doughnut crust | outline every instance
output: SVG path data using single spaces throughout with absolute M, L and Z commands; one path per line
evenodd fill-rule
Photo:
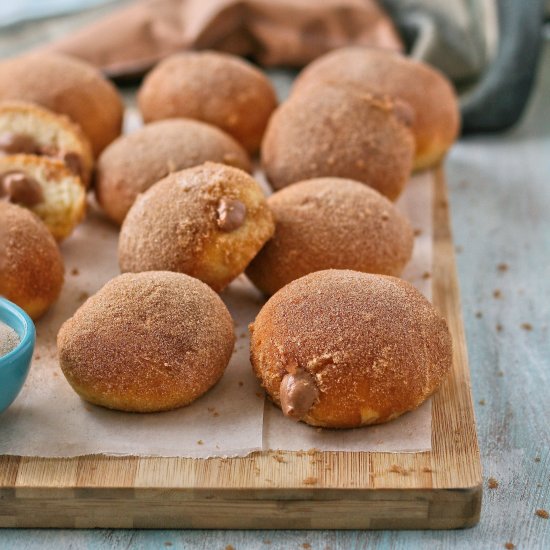
M 95 192 L 99 203 L 111 219 L 120 225 L 137 196 L 170 173 L 202 164 L 207 161 L 217 162 L 233 166 L 251 173 L 251 165 L 247 153 L 235 140 L 216 127 L 201 122 L 188 119 L 168 119 L 147 125 L 133 133 L 120 137 L 104 151 L 98 161 L 95 185 Z
M 75 391 L 86 401 L 112 409 L 137 412 L 151 412 L 169 410 L 187 405 L 209 390 L 221 377 L 230 359 L 234 344 L 233 324 L 229 312 L 219 297 L 206 285 L 187 275 L 166 272 L 149 272 L 137 274 L 123 274 L 111 280 L 96 294 L 86 301 L 60 329 L 57 340 L 60 364 L 64 374 Z
M 64 281 L 64 266 L 62 256 L 54 239 L 42 221 L 35 215 L 22 207 L 6 202 L 0 201 L 0 294 L 23 308 L 33 320 L 39 319 L 58 298 Z
M 460 129 L 460 116 L 456 94 L 450 81 L 441 72 L 421 61 L 382 49 L 358 47 L 348 47 L 333 51 L 317 59 L 303 70 L 294 83 L 293 95 L 298 95 L 311 86 L 315 86 L 321 83 L 350 83 L 375 93 L 399 97 L 411 106 L 415 114 L 412 127 L 416 142 L 414 166 L 417 170 L 433 166 L 439 162 L 456 139 Z
M 295 182 L 316 177 L 337 177 L 353 179 L 369 185 L 392 200 L 397 198 L 407 181 L 411 171 L 414 151 L 414 139 L 408 125 L 408 108 L 386 96 L 376 96 L 351 86 L 322 85 L 308 88 L 290 99 L 279 107 L 270 120 L 262 145 L 262 165 L 273 188 L 280 189 Z
M 154 185 L 136 200 L 122 225 L 119 242 L 118 255 L 121 272 L 133 272 L 163 270 L 182 272 L 202 280 L 215 290 L 220 291 L 244 270 L 248 264 L 274 232 L 273 218 L 261 189 L 256 181 L 246 173 L 236 168 L 209 162 L 197 167 L 174 173 Z
M 258 149 L 269 118 L 277 103 L 275 92 L 271 84 L 265 75 L 251 64 L 236 56 L 208 51 L 179 53 L 168 57 L 153 69 L 146 77 L 138 93 L 138 103 L 145 122 L 168 118 L 181 117 L 197 119 L 217 126 L 235 138 L 251 154 L 255 153 Z
M 351 428 L 389 421 L 417 407 L 437 390 L 451 368 L 452 360 L 452 342 L 446 323 L 427 300 L 408 282 L 394 277 L 343 270 L 328 270 L 310 274 L 285 286 L 266 303 L 251 326 L 251 360 L 254 371 L 272 400 L 284 409 L 288 416 L 315 426 L 335 428 Z
M 391 202 L 376 191 L 356 181 L 337 178 L 318 178 L 293 184 L 268 197 L 268 204 L 275 218 L 275 233 L 249 265 L 245 273 L 258 288 L 267 294 L 272 294 L 290 282 L 312 272 L 330 269 L 352 269 L 358 271 L 398 276 L 410 259 L 413 246 L 413 231 L 408 221 Z
M 32 102 L 58 113 L 65 114 L 74 122 L 79 125 L 90 141 L 95 157 L 121 133 L 123 110 L 122 101 L 115 87 L 101 75 L 99 71 L 87 63 L 72 57 L 57 53 L 32 53 L 24 56 L 6 60 L 0 62 L 0 100 L 20 100 Z

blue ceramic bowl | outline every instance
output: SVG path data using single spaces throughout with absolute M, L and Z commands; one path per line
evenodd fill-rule
M 30 367 L 36 339 L 35 328 L 31 319 L 21 308 L 4 298 L 0 297 L 0 321 L 13 328 L 20 338 L 20 343 L 15 349 L 0 358 L 0 414 L 9 407 L 19 393 L 27 377 Z

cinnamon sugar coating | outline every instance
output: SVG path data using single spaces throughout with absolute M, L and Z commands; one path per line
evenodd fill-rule
M 318 177 L 337 177 L 353 179 L 369 185 L 392 200 L 397 198 L 407 181 L 411 171 L 414 152 L 414 140 L 401 106 L 396 107 L 396 102 L 387 96 L 376 96 L 351 86 L 321 85 L 308 88 L 282 104 L 271 118 L 262 145 L 262 165 L 273 188 L 278 189 L 302 180 Z
M 42 221 L 34 214 L 22 207 L 6 202 L 0 201 L 0 294 L 20 306 L 35 320 L 41 317 L 58 298 L 64 281 L 64 266 L 62 256 L 54 239 Z
M 353 84 L 366 91 L 398 97 L 410 105 L 414 113 L 412 128 L 416 140 L 415 169 L 427 168 L 438 163 L 456 139 L 460 129 L 460 117 L 457 97 L 452 84 L 443 73 L 423 62 L 388 50 L 360 47 L 346 47 L 331 52 L 318 58 L 304 69 L 296 79 L 293 88 L 293 97 L 300 94 L 310 87 L 325 83 Z
M 287 373 L 303 371 L 309 373 L 317 385 L 318 398 L 302 420 L 310 425 L 337 428 L 350 428 L 385 422 L 417 407 L 436 391 L 450 370 L 452 362 L 451 338 L 445 321 L 425 298 L 408 282 L 391 276 L 375 275 L 346 270 L 327 270 L 310 274 L 287 285 L 274 295 L 261 310 L 251 328 L 251 361 L 255 372 L 271 399 L 280 406 L 280 385 Z
M 246 61 L 236 56 L 212 51 L 178 53 L 170 56 L 156 66 L 146 77 L 138 93 L 138 105 L 146 122 L 168 118 L 183 117 L 197 119 L 217 126 L 235 138 L 250 153 L 255 153 L 259 147 L 269 118 L 277 103 L 274 90 L 269 80 L 262 72 Z
M 399 276 L 411 256 L 413 247 L 413 231 L 408 221 L 390 201 L 374 190 L 356 181 L 338 178 L 317 178 L 293 184 L 268 197 L 268 204 L 275 218 L 276 228 L 273 238 L 268 241 L 247 268 L 246 273 L 253 283 L 266 294 L 272 294 L 290 282 L 312 272 L 328 269 L 350 269 L 366 272 Z
M 119 264 L 123 272 L 135 272 L 157 270 L 165 270 L 185 273 L 204 281 L 217 291 L 221 290 L 243 271 L 251 260 L 272 235 L 274 230 L 273 218 L 261 189 L 253 178 L 239 169 L 214 163 L 206 163 L 200 166 L 174 173 L 157 183 L 138 198 L 130 210 L 122 226 L 119 242 Z M 220 223 L 221 207 L 228 201 L 237 201 L 243 205 L 243 218 L 238 226 L 233 225 L 230 231 Z
M 194 278 L 181 274 L 166 272 L 148 272 L 137 274 L 123 274 L 111 280 L 96 294 L 87 300 L 60 329 L 57 342 L 61 368 L 71 386 L 86 401 L 109 408 L 137 412 L 150 412 L 168 410 L 187 405 L 210 389 L 221 377 L 231 357 L 235 338 L 231 316 L 219 296 L 206 285 Z

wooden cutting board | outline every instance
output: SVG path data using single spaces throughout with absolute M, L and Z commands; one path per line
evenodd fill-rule
M 450 229 L 447 190 L 442 170 L 437 170 L 434 200 L 434 233 L 433 302 L 448 321 L 454 344 L 452 373 L 433 401 L 432 451 L 419 453 L 300 452 L 259 452 L 244 458 L 214 459 L 151 458 L 90 456 L 67 459 L 52 459 L 0 456 L 0 527 L 133 528 L 369 529 L 446 529 L 472 526 L 479 521 L 482 490 L 481 467 L 470 388 L 470 381 L 452 237 Z

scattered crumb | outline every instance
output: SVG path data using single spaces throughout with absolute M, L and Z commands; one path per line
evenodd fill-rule
M 499 323 L 497 323 L 495 327 L 495 328 L 497 332 L 502 332 L 503 330 L 503 325 Z
M 504 544 L 504 547 L 508 550 L 513 550 L 517 547 L 513 544 L 514 543 L 508 542 Z
M 306 477 L 303 481 L 304 484 L 307 485 L 313 485 L 317 484 L 318 480 L 316 477 L 310 476 L 311 477 Z
M 242 387 L 244 384 L 244 382 L 240 381 L 238 383 L 239 387 Z
M 312 549 L 311 544 L 310 544 L 306 542 L 305 541 L 302 545 L 302 549 L 303 548 L 307 550 Z
M 164 546 L 166 547 L 170 547 L 173 546 L 173 543 L 169 541 L 165 541 L 167 542 L 164 542 Z
M 71 275 L 76 276 L 80 275 L 79 274 L 79 272 L 78 268 L 73 268 L 71 271 Z
M 258 398 L 262 398 L 263 396 L 261 392 L 255 392 L 255 394 Z
M 484 399 L 482 399 L 478 401 L 479 405 L 484 406 L 486 403 Z
M 493 292 L 493 297 L 496 299 L 500 299 L 502 297 L 502 293 L 500 289 L 495 289 Z
M 421 235 L 422 234 L 422 230 L 420 228 L 416 228 L 415 230 L 414 228 L 414 236 L 417 237 Z
M 533 326 L 529 323 L 523 323 L 519 326 L 524 330 L 529 331 L 533 330 Z
M 202 445 L 204 444 L 203 440 L 198 440 L 197 443 L 198 445 Z
M 307 455 L 313 455 L 319 451 L 319 449 L 315 448 L 309 448 L 311 449 L 307 450 Z
M 88 299 L 89 298 L 89 294 L 87 292 L 83 292 L 78 296 L 78 300 L 80 301 L 84 301 Z
M 475 314 L 475 317 L 479 319 L 482 318 L 483 314 L 481 311 L 477 311 Z
M 540 483 L 535 486 L 538 488 L 542 488 L 542 483 L 541 485 Z
M 504 263 L 499 263 L 497 267 L 498 271 L 502 272 L 506 272 L 507 271 L 509 267 L 508 264 Z
M 502 377 L 504 376 L 504 372 L 500 370 L 497 372 L 497 376 Z
M 226 544 L 225 550 L 235 550 L 235 547 L 233 545 L 229 544 L 227 546 Z
M 425 280 L 430 278 L 431 276 L 430 272 L 426 271 L 422 274 L 422 279 L 424 279 Z
M 263 543 L 267 545 L 271 544 L 271 540 L 267 539 L 265 539 L 264 538 Z
M 534 461 L 538 463 L 541 461 L 541 458 L 537 456 L 537 457 L 534 458 Z
M 537 509 L 535 513 L 536 513 L 537 516 L 543 519 L 549 519 L 550 515 L 548 511 L 544 509 Z
M 287 460 L 283 457 L 279 455 L 274 455 L 272 458 L 278 462 L 281 463 L 287 463 Z
M 499 485 L 498 481 L 495 478 L 491 477 L 488 480 L 488 488 L 491 489 L 497 489 Z

